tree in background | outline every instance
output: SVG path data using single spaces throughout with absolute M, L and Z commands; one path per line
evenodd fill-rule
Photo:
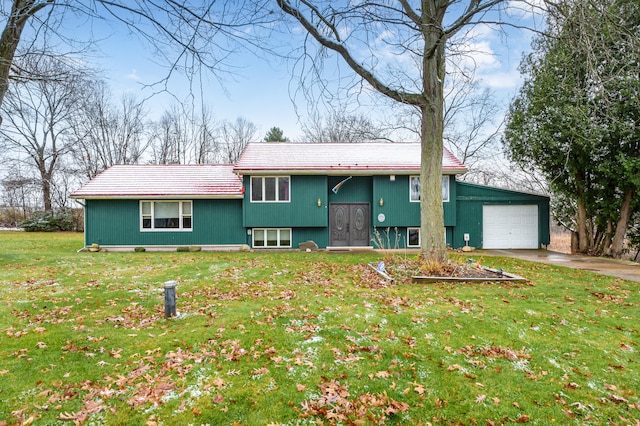
M 1 110 L 6 119 L 0 130 L 0 150 L 3 154 L 36 170 L 44 210 L 53 210 L 52 200 L 56 176 L 62 164 L 62 158 L 71 148 L 72 123 L 84 103 L 87 71 L 78 70 L 77 64 L 69 64 L 59 57 L 40 57 L 30 56 L 20 64 L 22 69 L 27 70 L 30 77 L 24 80 L 17 80 L 7 92 Z
M 266 135 L 264 139 L 263 138 L 264 142 L 289 142 L 288 138 L 284 136 L 284 134 L 283 130 L 277 127 L 272 127 Z
M 445 72 L 445 47 L 457 33 L 486 19 L 495 22 L 501 20 L 498 15 L 492 16 L 489 12 L 508 2 L 501 0 L 471 0 L 463 2 L 454 2 L 438 0 L 425 0 L 415 3 L 404 0 L 397 2 L 336 3 L 332 1 L 276 0 L 281 9 L 295 20 L 310 36 L 307 40 L 314 40 L 321 46 L 316 56 L 309 45 L 305 46 L 300 58 L 313 58 L 309 69 L 317 73 L 317 81 L 322 82 L 323 61 L 329 51 L 334 52 L 354 72 L 358 80 L 349 81 L 349 87 L 356 87 L 366 82 L 367 87 L 403 105 L 410 105 L 419 111 L 422 167 L 420 175 L 421 189 L 421 229 L 422 255 L 439 263 L 446 259 L 446 249 L 441 186 L 443 143 L 443 107 Z
M 150 137 L 151 157 L 151 162 L 157 164 L 195 164 L 216 163 L 221 147 L 218 142 L 211 114 L 207 108 L 203 107 L 199 113 L 193 111 L 189 112 L 179 105 L 173 105 L 169 110 L 165 111 L 159 121 L 152 124 L 152 133 Z
M 480 90 L 473 69 L 465 72 L 455 72 L 448 74 L 448 80 L 444 99 L 445 103 L 443 137 L 445 146 L 463 163 L 468 167 L 469 171 L 463 175 L 462 179 L 477 182 L 495 160 L 496 155 L 500 154 L 499 137 L 502 123 L 496 121 L 496 117 L 500 116 L 500 106 L 494 101 L 494 95 L 490 89 Z
M 582 253 L 607 254 L 617 257 L 622 255 L 624 238 L 630 218 L 640 206 L 636 196 L 640 187 L 640 91 L 637 53 L 640 49 L 640 6 L 635 2 L 627 0 L 606 1 L 593 0 L 582 2 L 562 2 L 550 7 L 549 35 L 537 37 L 533 51 L 522 63 L 526 80 L 519 94 L 510 107 L 504 137 L 505 146 L 510 158 L 524 166 L 534 167 L 543 174 L 556 198 L 556 215 L 573 212 L 569 227 L 575 234 L 573 249 Z
M 239 116 L 234 122 L 227 120 L 223 121 L 219 128 L 220 141 L 220 162 L 226 164 L 231 164 L 235 163 L 248 143 L 255 141 L 258 130 L 255 124 Z
M 145 116 L 143 105 L 130 95 L 124 95 L 118 104 L 114 104 L 111 98 L 110 90 L 104 81 L 91 81 L 87 91 L 89 96 L 83 97 L 83 103 L 72 123 L 72 127 L 74 138 L 71 148 L 73 159 L 73 166 L 81 176 L 90 179 L 109 167 L 119 164 L 137 164 L 146 150 L 148 143 L 146 135 Z
M 318 143 L 348 143 L 369 142 L 387 140 L 384 130 L 380 127 L 371 122 L 371 120 L 363 114 L 348 114 L 343 111 L 335 111 L 323 117 L 316 113 L 314 118 L 302 124 L 303 137 L 305 142 Z

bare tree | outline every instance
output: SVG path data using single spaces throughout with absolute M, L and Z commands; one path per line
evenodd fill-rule
M 350 114 L 334 111 L 323 118 L 318 113 L 310 120 L 303 124 L 302 129 L 305 142 L 320 143 L 325 143 L 329 142 L 338 143 L 355 143 L 359 142 L 388 141 L 382 128 L 376 125 L 367 117 L 363 114 Z
M 90 179 L 110 166 L 118 164 L 135 164 L 139 162 L 149 143 L 145 133 L 146 129 L 144 122 L 145 114 L 143 104 L 139 102 L 131 95 L 124 95 L 117 106 L 112 103 L 109 89 L 104 81 L 88 81 L 91 87 L 86 87 L 89 96 L 83 97 L 84 104 L 73 118 L 72 125 L 74 140 L 71 150 L 73 155 L 75 166 L 82 175 Z
M 196 164 L 202 164 L 215 163 L 220 153 L 221 149 L 215 129 L 215 125 L 211 111 L 206 107 L 202 107 L 198 115 L 192 114 L 193 130 L 193 159 Z
M 184 131 L 183 118 L 176 105 L 169 110 L 165 111 L 159 121 L 155 123 L 153 133 L 151 146 L 152 152 L 152 162 L 158 164 L 182 164 L 186 163 L 188 138 Z
M 350 83 L 351 87 L 363 82 L 371 88 L 399 103 L 412 106 L 419 111 L 422 167 L 420 175 L 421 187 L 421 230 L 422 254 L 435 261 L 444 261 L 446 257 L 445 233 L 441 192 L 445 72 L 445 47 L 456 34 L 484 20 L 499 21 L 500 16 L 489 14 L 507 1 L 503 0 L 474 0 L 462 1 L 434 0 L 386 2 L 374 1 L 337 3 L 332 1 L 288 0 L 276 0 L 281 9 L 295 20 L 310 36 L 307 40 L 312 40 L 321 45 L 317 55 L 312 54 L 312 45 L 306 44 L 301 61 L 311 57 L 311 69 L 322 73 L 321 64 L 328 51 L 334 52 L 355 73 L 357 80 Z
M 239 116 L 234 122 L 226 120 L 220 126 L 219 131 L 221 142 L 221 155 L 220 159 L 222 163 L 230 164 L 235 163 L 246 146 L 250 142 L 257 140 L 257 136 L 258 130 L 255 124 Z
M 26 28 L 33 27 L 28 31 L 30 46 L 43 46 L 47 39 L 55 39 L 59 44 L 76 45 L 87 45 L 97 41 L 89 34 L 68 33 L 70 26 L 64 26 L 68 21 L 81 16 L 91 20 L 107 20 L 118 23 L 145 39 L 156 51 L 156 60 L 163 60 L 168 67 L 167 78 L 177 71 L 184 71 L 188 74 L 192 74 L 204 68 L 216 75 L 229 70 L 228 57 L 240 47 L 255 47 L 255 51 L 265 51 L 265 47 L 260 41 L 256 27 L 269 25 L 277 18 L 265 7 L 254 7 L 253 0 L 185 2 L 170 0 L 149 1 L 141 0 L 12 0 L 10 9 L 0 9 L 0 16 L 4 17 L 5 26 L 0 35 L 0 105 L 4 98 L 11 74 L 23 73 L 14 62 Z M 41 47 L 43 54 L 52 53 L 45 47 Z
M 4 223 L 0 225 L 14 227 L 37 209 L 41 204 L 41 197 L 38 196 L 39 192 L 38 180 L 24 174 L 19 166 L 7 170 L 7 177 L 3 179 L 1 183 L 3 191 L 2 195 L 2 203 L 6 208 L 3 215 Z
M 159 121 L 154 124 L 151 139 L 151 148 L 152 162 L 159 164 L 200 164 L 216 162 L 219 148 L 214 130 L 214 126 L 211 114 L 207 108 L 203 108 L 199 114 L 184 111 L 179 105 L 174 105 L 162 115 Z
M 4 102 L 1 107 L 3 114 L 7 119 L 4 125 L 0 127 L 0 150 L 15 160 L 24 162 L 37 170 L 44 210 L 52 210 L 52 192 L 55 175 L 59 169 L 61 157 L 70 150 L 71 122 L 83 103 L 82 98 L 85 94 L 83 90 L 86 72 L 76 70 L 77 64 L 70 65 L 61 58 L 45 57 L 39 58 L 31 57 L 21 66 L 29 71 L 31 76 L 38 76 L 27 80 L 17 81 L 6 94 Z
M 500 154 L 499 136 L 501 127 L 500 106 L 494 101 L 494 94 L 488 89 L 479 90 L 479 85 L 472 74 L 456 72 L 448 74 L 448 78 L 444 100 L 445 105 L 443 135 L 445 146 L 469 168 L 469 172 L 465 174 L 465 178 L 473 180 L 476 174 L 483 174 L 487 172 L 484 161 Z

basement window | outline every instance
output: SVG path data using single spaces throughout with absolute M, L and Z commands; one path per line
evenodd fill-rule
M 411 227 L 413 228 L 407 228 L 407 247 L 419 248 L 421 246 L 420 235 L 420 228 L 416 227 Z
M 253 241 L 252 246 L 255 248 L 291 248 L 291 228 L 268 228 L 266 229 L 252 229 Z
M 141 224 L 141 231 L 192 231 L 192 201 L 166 201 L 140 201 Z
M 251 177 L 251 202 L 290 202 L 290 178 L 287 176 L 281 176 L 279 177 Z
M 409 176 L 410 202 L 420 202 L 420 176 Z M 442 198 L 443 202 L 449 202 L 450 198 L 449 196 L 450 192 L 450 179 L 448 175 L 446 176 L 442 176 Z

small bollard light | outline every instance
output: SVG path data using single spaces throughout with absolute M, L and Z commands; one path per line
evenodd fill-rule
M 176 291 L 177 281 L 168 281 L 164 283 L 165 310 L 165 318 L 171 318 L 176 316 Z

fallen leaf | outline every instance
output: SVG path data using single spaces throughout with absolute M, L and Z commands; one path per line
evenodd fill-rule
M 253 376 L 257 376 L 264 375 L 269 373 L 269 370 L 266 368 L 262 367 L 262 368 L 253 370 L 252 373 Z
M 616 403 L 628 403 L 628 400 L 625 398 L 617 395 L 611 394 L 609 395 L 609 399 Z
M 216 388 L 221 389 L 225 387 L 226 386 L 226 382 L 224 379 L 220 378 L 217 378 L 213 380 L 213 384 Z

